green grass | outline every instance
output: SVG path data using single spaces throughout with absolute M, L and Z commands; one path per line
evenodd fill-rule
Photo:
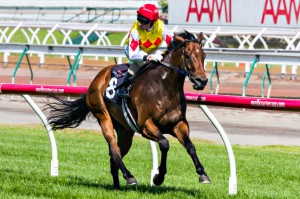
M 108 36 L 109 40 L 110 40 L 112 45 L 120 45 L 122 40 L 125 36 L 127 33 L 109 33 Z
M 126 33 L 110 33 L 106 35 L 109 39 L 111 43 L 111 45 L 115 45 L 119 46 L 120 45 L 123 38 L 125 37 Z M 17 31 L 12 37 L 10 41 L 12 43 L 28 43 L 28 42 L 24 34 L 21 30 L 17 30 Z M 38 44 L 38 43 L 42 44 L 48 32 L 47 30 L 40 30 L 37 35 L 39 42 L 35 39 L 33 42 L 34 44 Z M 71 32 L 70 37 L 76 45 L 81 43 L 82 36 L 80 36 L 79 32 Z M 56 41 L 58 44 L 62 44 L 64 39 L 64 35 L 59 31 L 54 31 L 54 36 L 55 34 Z M 55 43 L 52 37 L 49 37 L 46 43 L 49 44 L 55 44 Z M 28 34 L 30 38 L 32 37 L 32 33 L 29 31 L 25 29 L 24 31 Z M 9 35 L 12 31 L 13 30 L 9 30 L 5 35 Z M 96 46 L 97 40 L 91 43 Z M 12 55 L 19 55 L 19 53 L 12 53 Z M 99 56 L 99 60 L 103 60 L 104 58 Z M 128 60 L 124 58 L 124 62 L 128 62 Z M 46 55 L 52 57 L 56 55 Z M 109 60 L 114 60 L 114 59 L 110 57 Z M 0 53 L 1 56 L 4 53 Z M 36 56 L 38 55 L 33 55 Z
M 127 33 L 110 33 L 107 35 L 112 45 L 119 45 L 126 34 Z M 10 41 L 12 43 L 28 43 L 28 42 L 24 34 L 21 30 L 19 30 L 15 33 L 14 33 Z M 59 31 L 54 31 L 54 35 L 58 44 L 62 44 L 63 41 L 65 36 L 64 35 L 64 34 Z M 40 30 L 39 32 L 38 30 L 37 39 L 38 37 L 40 43 L 43 43 L 43 41 L 48 33 L 48 31 L 46 30 Z M 70 36 L 71 39 L 75 39 L 80 36 L 79 32 L 74 31 L 74 32 L 71 33 Z M 49 44 L 53 44 L 55 43 L 52 37 L 49 37 L 46 43 Z M 30 39 L 32 37 L 32 33 L 28 30 L 25 29 L 26 34 L 29 35 Z M 9 30 L 6 34 L 7 35 L 9 35 L 12 31 L 13 30 Z M 33 43 L 36 44 L 39 42 L 35 39 Z M 94 43 L 96 44 L 96 40 Z M 81 41 L 80 39 L 79 44 Z
M 260 147 L 233 145 L 237 165 L 238 187 L 238 195 L 229 197 L 228 192 L 229 165 L 225 147 L 201 140 L 193 140 L 201 160 L 212 181 L 212 185 L 203 185 L 198 183 L 198 178 L 191 160 L 183 147 L 175 139 L 170 138 L 170 149 L 168 159 L 168 171 L 164 184 L 159 187 L 150 187 L 149 182 L 151 167 L 151 153 L 148 141 L 139 137 L 134 137 L 134 143 L 130 152 L 124 159 L 126 165 L 139 182 L 139 186 L 127 187 L 120 174 L 122 190 L 117 192 L 113 189 L 109 166 L 108 146 L 100 132 L 83 130 L 67 130 L 55 132 L 58 149 L 59 165 L 59 177 L 50 177 L 50 162 L 51 156 L 49 140 L 46 132 L 40 125 L 12 126 L 0 125 L 0 198 L 113 198 L 164 198 L 168 199 L 179 198 L 183 199 L 190 198 L 297 198 L 300 194 L 300 147 L 270 146 Z

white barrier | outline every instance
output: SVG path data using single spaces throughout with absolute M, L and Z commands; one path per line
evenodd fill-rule
M 62 86 L 46 85 L 38 85 L 10 84 L 0 83 L 0 94 L 21 94 L 39 117 L 43 123 L 48 133 L 50 140 L 52 153 L 51 168 L 50 170 L 51 176 L 58 176 L 58 158 L 55 139 L 52 131 L 48 124 L 47 120 L 43 113 L 29 96 L 23 94 L 36 94 L 43 95 L 46 93 L 54 93 L 66 95 L 68 94 L 75 95 L 79 95 L 86 92 L 87 87 Z M 216 128 L 225 144 L 229 158 L 230 169 L 229 186 L 229 195 L 236 195 L 237 191 L 236 164 L 235 163 L 233 151 L 228 138 L 224 130 L 221 126 L 217 120 L 205 105 L 201 105 L 201 108 Z M 150 178 L 150 184 L 153 185 L 153 177 L 157 174 L 158 164 L 158 158 L 156 146 L 154 142 L 150 140 L 150 146 L 152 154 L 152 168 Z
M 55 137 L 50 125 L 49 124 L 47 120 L 47 119 L 43 113 L 35 103 L 29 95 L 22 94 L 22 96 L 27 102 L 39 117 L 41 120 L 44 126 L 47 131 L 50 141 L 52 156 L 52 157 L 50 165 L 50 175 L 53 176 L 58 176 L 59 168 L 58 164 L 58 160 L 57 147 Z
M 248 50 L 221 48 L 204 48 L 206 55 L 206 61 L 225 62 L 236 62 L 234 61 L 248 62 L 252 63 L 254 59 L 259 58 L 258 62 L 264 64 L 295 64 L 300 63 L 300 50 L 259 50 Z M 34 44 L 12 43 L 0 43 L 0 52 L 8 53 L 9 52 L 22 53 L 24 49 L 27 49 L 26 53 L 31 54 L 67 55 L 76 55 L 80 51 L 81 55 L 86 56 L 96 56 L 103 55 L 101 56 L 120 57 L 125 57 L 124 50 L 123 46 L 97 46 L 75 45 L 70 46 L 68 45 L 42 45 Z
M 262 50 L 258 51 L 254 50 L 219 49 L 205 49 L 208 60 L 221 61 L 231 61 L 235 60 L 246 61 L 250 61 L 259 59 L 262 63 L 299 63 L 300 51 L 268 50 Z M 76 46 L 52 45 L 42 45 L 20 44 L 0 44 L 0 52 L 23 52 L 32 53 L 70 55 L 75 55 L 79 51 L 84 55 L 94 56 L 99 55 L 116 56 L 114 57 L 124 56 L 122 47 L 113 46 L 109 47 Z M 237 193 L 237 187 L 236 168 L 233 151 L 225 132 L 214 116 L 210 112 L 205 105 L 201 105 L 201 107 L 204 112 L 209 118 L 220 134 L 226 147 L 229 158 L 230 167 L 229 188 L 229 194 L 233 195 Z M 81 87 L 56 87 L 50 86 L 48 89 L 46 85 L 38 86 L 38 89 L 34 88 L 34 85 L 27 85 L 24 87 L 30 87 L 34 91 L 30 93 L 40 92 L 41 94 L 49 92 L 58 92 L 61 94 L 67 93 L 64 88 L 73 89 L 77 89 Z M 51 141 L 52 147 L 51 175 L 58 176 L 58 165 L 56 145 L 55 142 Z M 156 144 L 150 143 L 152 149 L 153 169 L 151 172 L 151 182 L 158 166 L 157 153 L 155 145 Z M 12 84 L 16 86 L 14 92 L 29 93 L 28 91 L 20 89 L 20 85 Z M 48 127 L 47 122 L 43 121 L 45 117 L 43 114 L 35 110 L 43 122 L 46 128 Z M 29 97 L 24 97 L 33 108 L 34 104 Z M 0 92 L 4 93 L 4 84 L 0 84 Z M 53 133 L 48 131 L 50 139 L 54 139 Z M 198 97 L 192 96 L 192 99 L 198 99 Z
M 238 49 L 218 48 L 204 48 L 207 56 L 205 61 L 220 62 L 240 62 L 253 63 L 247 76 L 246 81 L 249 79 L 255 66 L 257 63 L 268 64 L 285 64 L 298 65 L 300 62 L 300 50 L 242 50 Z M 100 55 L 102 56 L 118 58 L 118 63 L 122 63 L 122 58 L 125 58 L 123 46 L 97 46 L 75 45 L 43 45 L 33 44 L 11 43 L 0 43 L 0 52 L 4 52 L 4 54 L 12 52 L 22 53 L 21 57 L 25 54 L 30 54 L 30 53 L 43 55 L 47 54 L 52 55 L 70 55 L 78 57 L 79 56 L 92 56 L 96 57 Z M 243 90 L 243 95 L 245 95 L 247 83 L 245 82 Z M 271 86 L 269 78 L 269 88 L 268 97 L 270 97 Z
M 24 21 L 20 22 L 4 21 L 0 21 L 0 43 L 10 43 L 15 34 L 21 31 L 26 39 L 28 44 L 49 44 L 51 38 L 54 45 L 60 44 L 64 45 L 67 44 L 74 45 L 74 41 L 70 38 L 71 33 L 77 33 L 82 37 L 81 44 L 88 45 L 92 45 L 89 40 L 90 36 L 95 35 L 99 38 L 94 41 L 97 45 L 110 46 L 111 42 L 106 34 L 118 32 L 127 33 L 130 29 L 132 24 L 110 24 L 88 23 L 81 23 L 47 22 L 40 22 Z M 238 49 L 240 50 L 247 49 L 254 50 L 256 45 L 260 46 L 261 43 L 264 49 L 270 49 L 270 39 L 275 38 L 280 38 L 285 50 L 300 50 L 300 44 L 299 40 L 300 36 L 300 29 L 284 28 L 239 27 L 229 26 L 224 27 L 218 26 L 195 26 L 187 25 L 178 28 L 174 25 L 167 25 L 168 30 L 177 29 L 185 29 L 193 33 L 203 32 L 206 40 L 204 47 L 208 48 L 217 48 L 221 44 L 216 41 L 216 37 L 221 37 L 235 40 L 239 44 Z M 291 65 L 291 74 L 293 78 L 297 75 L 297 64 Z M 287 73 L 287 64 L 282 64 L 281 74 L 284 75 Z M 250 73 L 250 63 L 246 61 L 245 73 Z M 46 29 L 48 33 L 42 39 L 39 33 Z M 62 43 L 59 43 L 55 35 L 63 35 Z M 126 34 L 119 45 L 123 46 L 127 36 Z M 5 53 L 4 62 L 7 62 L 8 53 Z M 43 64 L 43 56 L 41 56 L 41 64 Z M 240 60 L 236 62 L 238 67 Z
M 245 108 L 279 110 L 294 111 L 300 111 L 300 100 L 268 98 L 263 98 L 247 97 L 204 94 L 184 93 L 188 102 L 196 102 L 200 104 L 200 107 L 205 114 L 218 131 L 223 141 L 226 148 L 229 160 L 230 173 L 229 180 L 229 189 L 228 193 L 234 196 L 237 192 L 237 184 L 236 165 L 233 151 L 228 138 L 224 130 L 218 121 L 210 111 L 205 104 L 210 105 Z M 49 126 L 46 118 L 30 97 L 29 95 L 25 95 L 23 94 L 38 95 L 43 95 L 47 93 L 55 93 L 65 95 L 79 95 L 85 93 L 88 87 L 83 86 L 72 86 L 38 85 L 12 84 L 0 83 L 0 94 L 21 94 L 39 117 L 43 123 L 47 131 L 50 140 L 52 153 L 51 168 L 50 170 L 51 176 L 58 176 L 58 158 L 55 138 L 53 132 Z M 153 185 L 152 179 L 157 172 L 158 164 L 158 158 L 156 146 L 154 142 L 150 140 L 150 146 L 152 153 L 152 168 L 150 178 L 150 184 Z
M 192 33 L 196 33 L 203 32 L 207 41 L 205 47 L 215 48 L 219 46 L 214 41 L 216 37 L 225 37 L 230 38 L 239 43 L 239 49 L 255 49 L 255 45 L 261 42 L 265 49 L 269 49 L 268 43 L 268 39 L 275 38 L 279 38 L 283 40 L 282 42 L 286 45 L 286 50 L 300 50 L 300 43 L 297 44 L 297 41 L 300 37 L 300 29 L 284 28 L 270 28 L 248 27 L 243 27 L 235 28 L 237 27 L 207 26 L 200 25 L 196 26 L 186 25 L 181 27 L 176 25 L 166 25 L 167 29 L 171 30 L 177 26 L 178 30 L 185 29 Z M 79 32 L 80 34 L 87 35 L 97 32 L 102 32 L 113 33 L 118 32 L 127 33 L 130 29 L 133 22 L 128 24 L 110 24 L 88 23 L 80 23 L 48 22 L 21 21 L 23 22 L 9 21 L 0 21 L 0 30 L 3 29 L 0 33 L 0 42 L 9 43 L 11 39 L 17 30 L 21 30 L 28 41 L 25 43 L 34 44 L 34 43 L 41 44 L 45 40 L 44 38 L 51 36 L 58 45 L 55 33 L 62 33 L 64 37 L 63 41 L 65 42 L 70 39 L 69 34 L 72 32 Z M 40 41 L 36 34 L 43 30 L 47 30 L 48 34 Z M 87 34 L 92 28 L 94 30 Z

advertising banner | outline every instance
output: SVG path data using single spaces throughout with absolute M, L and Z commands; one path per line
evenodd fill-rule
M 264 27 L 296 28 L 300 30 L 300 0 L 168 0 L 169 8 L 168 7 L 169 16 L 169 24 L 178 25 L 187 25 L 232 26 L 241 26 Z

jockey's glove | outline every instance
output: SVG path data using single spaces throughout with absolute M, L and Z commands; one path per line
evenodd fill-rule
M 161 62 L 163 58 L 163 56 L 161 54 L 157 53 L 149 55 L 148 55 L 147 59 L 150 61 Z
M 163 55 L 164 53 L 164 52 L 160 50 L 156 50 L 154 54 L 158 54 Z

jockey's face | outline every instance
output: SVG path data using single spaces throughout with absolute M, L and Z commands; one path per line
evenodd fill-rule
M 140 28 L 143 30 L 147 30 L 151 28 L 151 20 L 142 16 L 138 14 L 137 19 L 139 23 Z
M 144 23 L 139 22 L 139 27 L 140 25 L 141 30 L 147 30 L 151 28 L 151 23 L 146 24 L 142 24 Z

